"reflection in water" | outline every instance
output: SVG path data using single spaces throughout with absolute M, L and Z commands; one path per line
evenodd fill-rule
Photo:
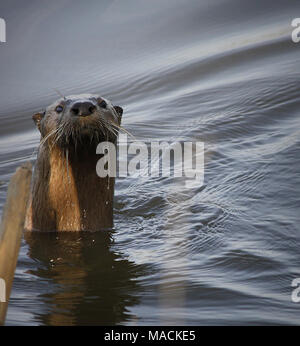
M 46 307 L 45 312 L 39 313 L 36 317 L 41 324 L 48 325 L 110 325 L 119 324 L 133 318 L 128 309 L 138 303 L 138 295 L 141 288 L 137 280 L 145 271 L 145 266 L 137 265 L 123 258 L 120 254 L 114 253 L 111 249 L 112 242 L 110 233 L 84 233 L 80 232 L 48 233 L 40 233 L 34 232 L 25 234 L 25 239 L 29 246 L 29 255 L 37 264 L 36 269 L 29 273 L 38 277 L 40 281 L 46 283 L 49 288 L 48 293 L 40 295 Z

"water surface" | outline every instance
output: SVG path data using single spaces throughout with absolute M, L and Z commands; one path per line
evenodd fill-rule
M 300 1 L 177 0 L 127 1 L 92 0 L 88 2 L 69 0 L 48 2 L 11 0 L 0 4 L 0 15 L 7 21 L 7 43 L 0 45 L 0 182 L 0 207 L 2 212 L 8 182 L 15 169 L 23 162 L 34 159 L 39 136 L 31 119 L 33 113 L 42 109 L 58 97 L 55 88 L 65 95 L 86 92 L 98 93 L 124 108 L 123 126 L 141 141 L 201 141 L 205 143 L 205 177 L 203 186 L 187 189 L 183 179 L 165 178 L 130 178 L 116 180 L 115 226 L 112 232 L 87 234 L 36 234 L 22 241 L 6 325 L 169 324 L 201 325 L 260 324 L 299 324 L 299 304 L 291 302 L 292 280 L 300 276 L 299 240 L 300 128 L 299 111 L 300 107 L 300 46 L 291 41 L 291 20 L 300 16 Z

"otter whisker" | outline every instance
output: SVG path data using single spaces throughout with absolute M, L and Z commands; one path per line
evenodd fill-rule
M 103 119 L 100 119 L 100 121 L 104 128 L 106 129 L 114 135 L 116 136 L 118 135 L 118 131 L 114 128 L 111 125 L 111 123 Z
M 100 120 L 102 119 L 97 119 L 98 129 L 98 131 L 99 129 L 104 137 L 105 135 L 106 137 L 107 133 L 111 133 L 112 135 L 117 136 L 117 133 L 108 125 L 102 121 Z
M 65 100 L 66 100 L 66 97 L 57 89 L 53 88 L 54 91 L 61 97 Z
M 58 130 L 58 128 L 53 130 L 47 135 L 47 136 L 42 139 L 40 143 L 38 148 L 42 147 L 47 141 L 50 137 L 54 135 Z
M 100 119 L 104 121 L 106 125 L 109 125 L 116 128 L 116 129 L 120 129 L 118 130 L 122 131 L 127 134 L 131 137 L 132 137 L 132 139 L 136 140 L 136 138 L 127 130 L 121 126 L 116 124 L 117 123 L 112 122 L 108 122 L 108 121 L 104 119 Z
M 59 125 L 56 132 L 54 134 L 54 139 L 52 144 L 50 148 L 52 151 L 52 147 L 53 148 L 55 144 L 57 144 L 59 140 L 63 133 L 64 129 L 64 124 L 59 124 Z

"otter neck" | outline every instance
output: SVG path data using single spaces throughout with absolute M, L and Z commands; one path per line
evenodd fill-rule
M 71 147 L 67 149 L 63 149 L 57 146 L 51 147 L 47 146 L 48 155 L 41 155 L 42 159 L 49 158 L 49 169 L 47 198 L 49 204 L 49 208 L 52 212 L 52 228 L 54 224 L 57 231 L 96 231 L 113 226 L 113 210 L 114 178 L 109 177 L 101 178 L 96 174 L 96 165 L 100 155 L 96 155 L 96 147 L 91 146 L 83 149 L 79 148 L 75 149 Z M 47 167 L 44 163 L 42 166 Z

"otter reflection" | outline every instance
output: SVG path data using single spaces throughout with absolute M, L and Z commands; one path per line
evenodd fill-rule
M 46 325 L 111 325 L 118 324 L 135 318 L 128 310 L 132 306 L 138 303 L 138 298 L 141 287 L 137 280 L 145 271 L 145 266 L 137 265 L 125 259 L 120 255 L 111 251 L 111 232 L 99 232 L 95 233 L 83 232 L 66 232 L 54 233 L 26 232 L 25 239 L 29 247 L 29 255 L 37 264 L 37 268 L 29 273 L 38 277 L 42 284 L 49 287 L 49 292 L 41 295 L 42 299 L 46 306 L 45 312 L 40 313 L 37 318 L 39 323 Z

